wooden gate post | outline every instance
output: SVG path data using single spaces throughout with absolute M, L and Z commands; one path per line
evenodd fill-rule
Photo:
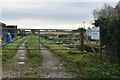
M 80 28 L 80 50 L 83 51 L 84 49 L 84 29 L 82 28 Z

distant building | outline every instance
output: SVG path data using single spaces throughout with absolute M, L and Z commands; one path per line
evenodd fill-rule
M 6 28 L 8 33 L 9 31 L 12 36 L 12 38 L 13 38 L 17 39 L 18 35 L 17 25 L 7 25 Z
M 2 39 L 2 29 L 3 23 L 0 22 L 0 47 L 1 49 Z
M 0 35 L 2 39 L 3 42 L 7 41 L 6 40 L 5 35 L 9 32 L 12 36 L 12 38 L 17 39 L 17 35 L 18 37 L 17 33 L 18 35 L 17 25 L 6 25 L 5 23 L 1 23 L 0 21 Z
M 6 28 L 6 24 L 0 22 L 0 35 L 2 39 L 0 40 L 5 41 L 6 41 L 5 36 L 6 32 L 7 34 Z
M 25 36 L 26 35 L 25 30 L 26 29 L 18 29 L 18 36 Z

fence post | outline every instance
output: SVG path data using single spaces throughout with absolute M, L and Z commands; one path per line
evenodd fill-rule
M 84 49 L 84 29 L 82 28 L 80 28 L 80 50 L 83 51 Z

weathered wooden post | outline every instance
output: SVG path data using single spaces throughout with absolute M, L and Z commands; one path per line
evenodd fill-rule
M 84 29 L 82 28 L 80 28 L 80 50 L 83 51 L 84 49 Z

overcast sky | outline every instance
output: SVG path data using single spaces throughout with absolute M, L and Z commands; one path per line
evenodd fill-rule
M 23 0 L 16 2 L 18 1 L 13 0 L 10 2 L 9 2 L 6 0 L 4 0 L 0 6 L 2 10 L 1 13 L 2 18 L 1 21 L 7 24 L 13 24 L 18 25 L 19 28 L 45 28 L 49 29 L 51 28 L 55 28 L 60 29 L 58 28 L 65 29 L 77 29 L 79 27 L 83 27 L 83 21 L 85 21 L 85 24 L 86 28 L 90 26 L 90 25 L 93 21 L 93 18 L 92 11 L 97 8 L 101 8 L 104 4 L 105 3 L 112 5 L 113 7 L 115 6 L 117 2 L 93 2 L 81 2 L 83 1 L 76 2 L 70 1 L 62 2 L 58 2 L 52 1 L 54 2 L 48 2 L 48 0 L 45 0 L 45 2 L 40 1 L 36 0 L 27 0 L 21 1 Z

